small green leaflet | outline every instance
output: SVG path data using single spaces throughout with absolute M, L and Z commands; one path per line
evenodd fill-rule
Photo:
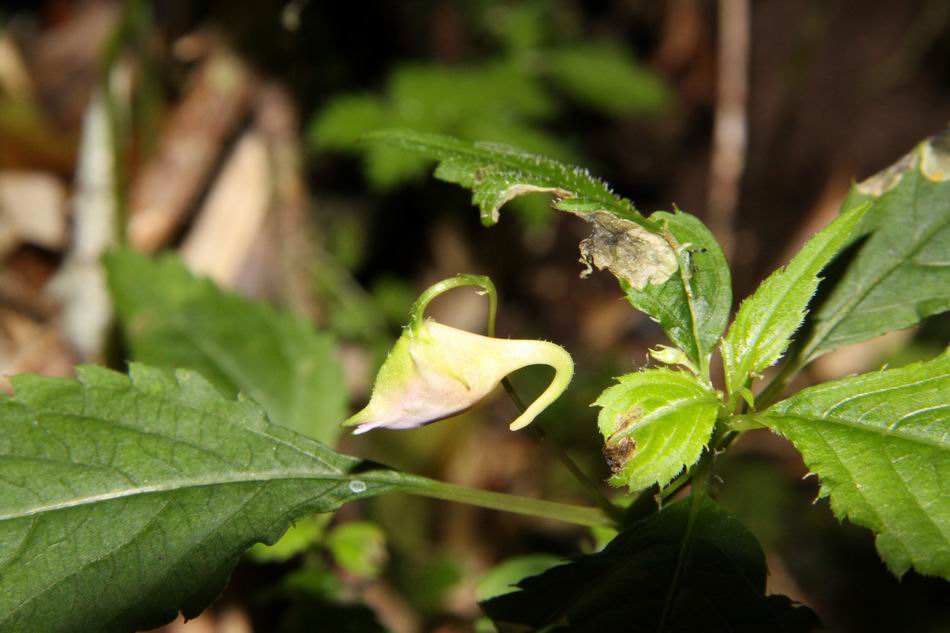
M 698 460 L 713 431 L 720 402 L 716 393 L 693 374 L 662 368 L 656 368 L 628 374 L 618 379 L 619 384 L 606 389 L 594 404 L 602 408 L 598 418 L 599 429 L 605 440 L 604 454 L 613 472 L 610 483 L 617 486 L 626 485 L 634 492 L 656 483 L 663 487 L 685 467 L 690 466 Z
M 127 249 L 108 254 L 105 260 L 112 295 L 135 360 L 167 368 L 184 367 L 197 370 L 225 394 L 232 397 L 241 390 L 263 406 L 271 420 L 332 445 L 339 434 L 339 424 L 346 416 L 346 393 L 333 339 L 328 335 L 315 332 L 312 325 L 290 314 L 278 312 L 264 302 L 255 302 L 217 288 L 211 281 L 194 277 L 177 257 L 168 254 L 152 260 Z
M 747 380 L 777 362 L 787 349 L 795 332 L 801 324 L 806 314 L 808 305 L 820 282 L 819 273 L 838 252 L 850 237 L 855 226 L 868 209 L 867 205 L 861 205 L 844 213 L 810 239 L 785 267 L 774 272 L 764 281 L 750 298 L 744 300 L 721 346 L 730 398 L 735 399 L 744 387 Z
M 909 327 L 927 317 L 950 309 L 950 161 L 950 131 L 923 143 L 894 166 L 857 186 L 845 203 L 846 207 L 860 201 L 869 201 L 871 206 L 860 228 L 862 234 L 870 234 L 824 303 L 816 310 L 808 337 L 798 354 L 799 366 L 835 348 L 869 339 L 892 330 Z
M 649 222 L 640 215 L 629 201 L 614 194 L 604 182 L 592 176 L 585 170 L 508 146 L 482 142 L 470 142 L 443 135 L 407 130 L 386 130 L 365 135 L 366 140 L 388 144 L 440 161 L 434 175 L 438 178 L 471 189 L 473 193 L 473 204 L 479 208 L 483 225 L 490 226 L 498 222 L 500 208 L 507 202 L 518 196 L 534 192 L 552 192 L 557 200 L 555 206 L 562 210 L 581 213 L 597 210 L 607 211 L 620 218 L 647 226 Z
M 766 573 L 765 557 L 753 534 L 707 497 L 692 497 L 673 503 L 622 532 L 600 552 L 581 556 L 517 583 L 520 590 L 501 594 L 481 603 L 482 608 L 503 631 L 547 631 L 583 633 L 618 631 L 641 633 L 671 633 L 675 631 L 711 633 L 806 633 L 819 626 L 814 612 L 779 595 L 765 595 Z
M 877 534 L 876 545 L 887 566 L 899 577 L 912 566 L 920 573 L 950 578 L 950 347 L 940 357 L 928 362 L 856 376 L 804 389 L 755 417 L 790 440 L 801 452 L 809 469 L 820 477 L 823 495 L 828 495 L 837 517 L 870 528 Z
M 134 364 L 128 376 L 97 367 L 78 367 L 79 381 L 26 375 L 13 377 L 16 399 L 0 399 L 0 631 L 82 631 L 123 632 L 153 628 L 173 619 L 179 611 L 193 618 L 219 595 L 239 555 L 256 540 L 273 544 L 294 518 L 313 512 L 329 512 L 349 501 L 398 489 L 413 477 L 369 466 L 266 420 L 263 410 L 249 399 L 228 400 L 198 374 L 181 370 L 173 377 L 164 371 Z
M 674 213 L 658 212 L 651 214 L 650 219 L 662 222 L 678 244 L 679 271 L 663 283 L 646 285 L 641 290 L 622 283 L 630 303 L 657 321 L 675 345 L 682 349 L 696 367 L 703 366 L 725 329 L 731 309 L 732 295 L 730 271 L 721 247 L 703 223 L 690 214 L 678 211 Z

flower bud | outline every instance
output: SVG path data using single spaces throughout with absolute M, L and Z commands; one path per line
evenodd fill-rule
M 573 375 L 573 362 L 570 355 L 560 346 L 545 341 L 502 339 L 479 335 L 444 325 L 430 319 L 426 319 L 406 328 L 386 359 L 377 376 L 368 406 L 345 422 L 343 426 L 356 426 L 354 433 L 363 433 L 375 428 L 405 429 L 414 428 L 455 415 L 473 406 L 490 393 L 508 374 L 523 367 L 540 364 L 549 365 L 555 369 L 555 375 L 550 385 L 509 427 L 514 431 L 528 425 L 565 390 Z

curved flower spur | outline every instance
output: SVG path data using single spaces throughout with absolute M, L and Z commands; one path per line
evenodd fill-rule
M 510 425 L 511 430 L 519 430 L 527 426 L 566 389 L 573 375 L 573 360 L 566 350 L 553 343 L 537 340 L 515 340 L 494 338 L 494 326 L 498 295 L 490 278 L 478 275 L 458 275 L 435 284 L 422 293 L 412 308 L 411 321 L 388 355 L 377 375 L 370 400 L 366 407 L 346 421 L 342 426 L 357 426 L 353 433 L 360 434 L 375 428 L 410 429 L 453 416 L 472 407 L 490 393 L 510 373 L 529 365 L 549 365 L 556 371 L 552 383 Z M 425 308 L 437 296 L 451 289 L 464 286 L 479 286 L 489 299 L 488 337 L 444 325 L 424 317 Z

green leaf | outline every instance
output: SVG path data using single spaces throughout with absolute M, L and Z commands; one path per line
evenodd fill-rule
M 336 525 L 327 536 L 326 544 L 338 564 L 350 573 L 367 578 L 378 576 L 382 570 L 387 558 L 385 533 L 377 524 L 365 521 L 352 521 Z
M 293 523 L 275 544 L 269 545 L 258 543 L 252 546 L 247 552 L 247 556 L 255 562 L 261 563 L 284 562 L 312 548 L 324 538 L 326 527 L 333 515 L 325 514 L 307 516 Z
M 251 301 L 219 289 L 209 280 L 194 277 L 174 255 L 150 259 L 126 249 L 109 254 L 105 259 L 112 295 L 134 358 L 148 364 L 170 368 L 185 367 L 197 370 L 226 395 L 233 396 L 240 390 L 262 405 L 271 420 L 329 444 L 334 442 L 339 433 L 339 424 L 346 416 L 346 393 L 333 339 L 327 335 L 316 333 L 310 324 L 289 314 L 277 312 L 265 303 Z
M 580 557 L 519 582 L 520 591 L 505 594 L 481 603 L 483 609 L 503 631 L 526 627 L 532 630 L 584 632 L 621 631 L 648 633 L 680 631 L 700 631 L 710 633 L 806 632 L 819 625 L 813 611 L 795 606 L 784 596 L 765 596 L 766 570 L 764 554 L 752 534 L 707 497 L 691 498 L 673 503 L 622 532 L 600 552 Z
M 745 386 L 747 380 L 777 362 L 787 349 L 795 332 L 801 324 L 807 312 L 807 307 L 821 280 L 818 275 L 848 240 L 855 226 L 868 209 L 866 204 L 845 212 L 810 239 L 785 267 L 774 272 L 763 282 L 751 297 L 743 301 L 721 347 L 730 397 L 735 399 Z
M 820 477 L 823 495 L 830 495 L 831 505 L 838 517 L 869 528 L 877 534 L 877 548 L 889 568 L 899 576 L 912 566 L 922 574 L 950 577 L 950 397 L 950 348 L 939 357 L 928 362 L 846 378 L 805 389 L 755 417 L 789 439 L 802 453 L 808 468 Z
M 598 417 L 599 429 L 605 440 L 604 453 L 613 472 L 610 483 L 617 486 L 628 485 L 632 492 L 657 483 L 663 487 L 685 467 L 690 466 L 698 460 L 713 431 L 720 402 L 715 392 L 697 377 L 689 373 L 657 368 L 628 374 L 618 379 L 620 384 L 606 389 L 593 405 L 603 407 Z
M 0 631 L 130 631 L 155 627 L 173 619 L 180 610 L 188 619 L 197 616 L 221 591 L 240 554 L 254 542 L 274 543 L 294 518 L 312 512 L 329 512 L 349 501 L 391 491 L 413 478 L 390 471 L 365 468 L 359 460 L 335 453 L 326 446 L 267 421 L 262 409 L 249 399 L 227 400 L 196 372 L 180 371 L 173 377 L 163 370 L 132 364 L 129 377 L 97 367 L 78 368 L 79 381 L 23 375 L 12 378 L 17 398 L 0 400 Z
M 311 143 L 320 149 L 350 149 L 355 140 L 360 136 L 369 132 L 391 124 L 392 118 L 378 98 L 365 94 L 340 95 L 329 102 L 326 108 L 312 121 L 308 130 L 308 137 Z
M 457 135 L 463 138 L 487 140 L 511 144 L 537 152 L 566 159 L 573 155 L 568 147 L 555 136 L 538 127 L 537 121 L 550 118 L 555 112 L 555 102 L 534 75 L 527 72 L 523 64 L 506 61 L 467 67 L 431 65 L 401 65 L 390 75 L 384 95 L 346 95 L 335 97 L 311 122 L 308 135 L 315 148 L 364 153 L 364 170 L 370 184 L 383 190 L 423 177 L 427 169 L 427 160 L 401 149 L 382 145 L 359 146 L 355 142 L 359 137 L 372 131 L 400 127 Z
M 708 366 L 708 357 L 724 331 L 729 317 L 732 301 L 731 276 L 727 262 L 720 246 L 706 226 L 692 215 L 677 211 L 675 213 L 659 212 L 651 214 L 650 219 L 663 223 L 680 247 L 678 254 L 679 262 L 678 272 L 662 284 L 651 284 L 639 289 L 623 284 L 630 303 L 656 320 L 675 344 L 686 353 L 687 357 L 697 367 Z
M 540 553 L 513 557 L 506 560 L 492 568 L 479 582 L 477 588 L 478 601 L 482 602 L 517 590 L 517 583 L 526 577 L 537 575 L 555 566 L 565 562 L 562 557 Z
M 664 110 L 671 103 L 671 94 L 667 85 L 659 76 L 643 67 L 621 47 L 607 42 L 581 44 L 547 51 L 543 58 L 549 75 L 562 89 L 579 100 L 610 115 L 618 116 L 626 114 L 643 112 L 654 113 Z
M 861 201 L 869 201 L 870 207 L 859 234 L 870 234 L 823 305 L 813 315 L 813 327 L 798 356 L 802 365 L 821 354 L 842 346 L 866 340 L 892 330 L 909 327 L 927 317 L 950 309 L 950 162 L 950 131 L 924 143 L 895 165 L 856 187 L 845 203 L 844 209 Z
M 473 190 L 473 202 L 480 210 L 483 225 L 489 226 L 497 223 L 500 207 L 517 196 L 535 192 L 549 192 L 555 194 L 557 208 L 578 213 L 600 210 L 606 211 L 620 218 L 640 224 L 647 223 L 628 200 L 616 196 L 604 182 L 591 176 L 586 170 L 507 146 L 481 142 L 474 143 L 446 136 L 408 130 L 389 130 L 369 134 L 367 140 L 380 142 L 405 149 L 439 161 L 435 174 L 438 178 Z

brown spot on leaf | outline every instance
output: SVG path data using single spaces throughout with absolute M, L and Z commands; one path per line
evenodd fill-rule
M 611 439 L 606 442 L 603 449 L 603 454 L 607 463 L 612 473 L 617 474 L 621 472 L 626 464 L 632 457 L 636 450 L 636 444 L 635 440 L 628 436 L 624 436 L 615 441 Z
M 856 185 L 857 189 L 864 194 L 878 197 L 895 187 L 899 183 L 905 172 L 917 167 L 924 176 L 933 181 L 941 182 L 950 179 L 950 128 L 924 141 L 915 150 L 910 152 L 893 164 L 862 182 Z
M 580 277 L 588 277 L 594 265 L 600 270 L 607 269 L 619 279 L 626 281 L 633 288 L 642 289 L 649 284 L 661 284 L 668 280 L 678 268 L 677 258 L 673 248 L 662 236 L 650 232 L 634 222 L 619 218 L 605 211 L 596 211 L 578 215 L 592 224 L 592 234 L 580 243 L 581 262 L 586 266 Z
M 857 184 L 856 188 L 863 194 L 879 197 L 897 185 L 900 181 L 903 175 L 908 169 L 912 168 L 916 160 L 916 150 L 907 154 L 891 165 L 878 173 Z
M 941 182 L 950 179 L 950 128 L 942 133 L 931 138 L 923 145 L 921 163 L 921 171 L 929 180 Z

